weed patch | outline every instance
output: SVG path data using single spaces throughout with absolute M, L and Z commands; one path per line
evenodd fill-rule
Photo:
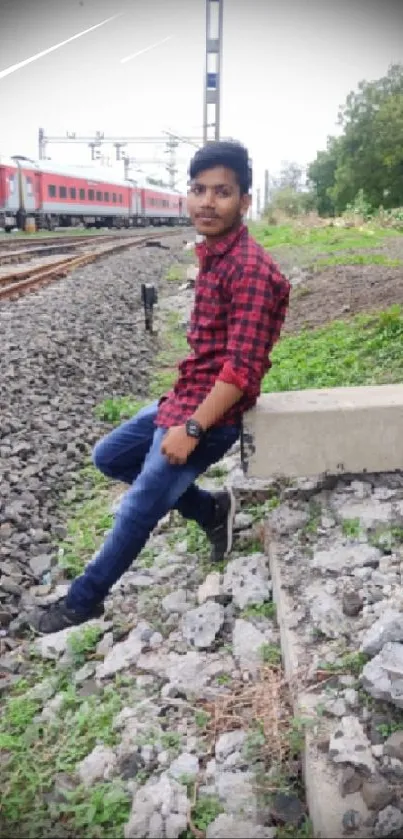
M 272 354 L 273 367 L 263 381 L 263 393 L 346 386 L 373 385 L 400 382 L 403 378 L 403 355 L 401 351 L 403 339 L 403 314 L 400 306 L 394 306 L 376 316 L 360 315 L 348 322 L 336 321 L 325 327 L 314 331 L 303 331 L 297 335 L 284 337 L 275 347 Z

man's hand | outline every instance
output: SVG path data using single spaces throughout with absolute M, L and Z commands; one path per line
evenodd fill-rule
M 198 444 L 198 440 L 187 435 L 185 425 L 171 427 L 168 430 L 161 445 L 161 451 L 167 458 L 170 464 L 175 465 L 182 465 L 186 463 L 189 457 L 195 449 Z

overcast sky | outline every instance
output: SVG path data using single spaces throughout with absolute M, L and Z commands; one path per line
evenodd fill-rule
M 82 134 L 103 130 L 106 134 L 159 135 L 165 127 L 183 134 L 202 135 L 205 40 L 205 0 L 0 0 L 0 154 L 22 154 L 38 158 L 37 131 L 41 124 L 48 135 L 64 135 L 67 130 Z M 403 61 L 403 3 L 393 0 L 224 0 L 224 26 L 221 134 L 234 137 L 247 144 L 254 162 L 255 186 L 262 185 L 264 168 L 277 172 L 284 159 L 307 164 L 326 143 L 327 135 L 334 132 L 338 108 L 361 79 L 375 79 L 385 74 L 390 63 Z M 86 146 L 50 145 L 47 153 L 56 161 L 85 163 L 91 160 Z M 102 22 L 102 25 L 45 55 L 5 74 L 7 69 Z M 163 159 L 160 146 L 134 146 L 130 152 L 141 158 Z M 157 164 L 143 168 L 150 174 L 162 174 Z M 177 154 L 187 161 L 192 149 L 184 147 Z M 113 150 L 103 152 L 113 157 Z

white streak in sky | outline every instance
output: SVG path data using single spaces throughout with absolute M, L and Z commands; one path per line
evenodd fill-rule
M 27 65 L 58 49 L 71 42 L 91 32 L 104 25 L 121 16 L 120 14 L 108 18 L 93 26 L 74 35 L 69 38 L 34 55 L 5 69 L 0 71 L 0 80 Z
M 127 56 L 121 59 L 121 63 L 125 63 L 129 61 L 134 58 L 135 58 L 144 53 L 155 48 L 160 45 L 171 39 L 173 37 L 172 35 L 167 37 L 162 40 L 155 43 L 137 52 Z

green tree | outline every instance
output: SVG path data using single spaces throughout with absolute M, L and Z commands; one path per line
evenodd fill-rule
M 334 202 L 330 195 L 330 191 L 335 182 L 335 173 L 337 168 L 339 155 L 340 138 L 328 137 L 327 150 L 318 152 L 316 158 L 309 166 L 307 172 L 311 186 L 316 198 L 316 206 L 320 215 L 326 216 L 330 216 L 334 215 Z
M 382 205 L 388 208 L 403 204 L 403 65 L 395 64 L 390 67 L 386 76 L 373 82 L 361 81 L 357 91 L 350 93 L 340 110 L 338 120 L 342 133 L 339 138 L 329 138 L 327 150 L 318 153 L 316 159 L 309 167 L 308 173 L 317 195 L 319 212 L 330 215 L 332 211 L 341 212 L 349 203 L 353 203 L 360 189 L 366 201 L 374 208 Z

